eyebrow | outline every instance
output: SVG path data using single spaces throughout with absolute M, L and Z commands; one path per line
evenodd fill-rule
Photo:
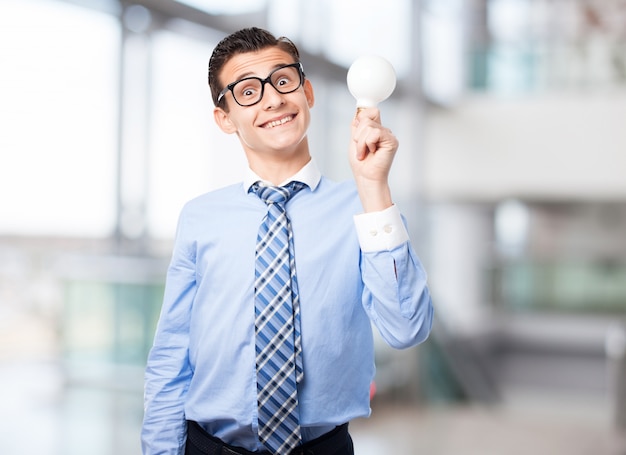
M 258 77 L 262 79 L 260 76 L 256 76 L 254 72 L 249 71 L 240 75 L 232 82 L 226 85 L 230 85 L 232 83 L 240 81 L 249 77 Z M 275 70 L 286 65 L 289 65 L 298 62 L 294 62 L 290 63 L 279 63 L 274 66 L 270 71 L 268 75 L 272 73 Z

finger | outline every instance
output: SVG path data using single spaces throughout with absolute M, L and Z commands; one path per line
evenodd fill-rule
M 368 145 L 363 133 L 362 132 L 353 136 L 354 148 L 354 155 L 356 159 L 360 161 L 364 159 L 369 151 Z
M 357 138 L 356 142 L 357 154 L 357 159 L 361 160 L 365 158 L 368 154 L 375 154 L 378 150 L 381 138 L 381 131 L 377 128 L 366 128 Z
M 362 161 L 366 156 L 369 150 L 365 142 L 357 139 L 354 140 L 355 144 L 355 156 L 358 161 Z
M 373 154 L 374 152 L 375 154 L 378 149 L 378 145 L 380 140 L 380 131 L 376 130 L 374 130 L 369 132 L 365 139 L 365 146 L 368 152 Z
M 378 123 L 380 123 L 380 112 L 378 108 L 374 107 L 370 107 L 368 108 L 358 108 L 355 117 L 356 120 L 363 120 L 368 119 Z

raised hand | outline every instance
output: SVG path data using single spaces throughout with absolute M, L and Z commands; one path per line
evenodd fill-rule
M 382 125 L 380 119 L 380 111 L 376 108 L 359 109 L 352 123 L 351 130 L 351 139 L 349 147 L 349 160 L 363 206 L 366 212 L 371 211 L 382 210 L 392 205 L 392 201 L 388 183 L 389 172 L 399 144 L 397 139 L 390 130 Z

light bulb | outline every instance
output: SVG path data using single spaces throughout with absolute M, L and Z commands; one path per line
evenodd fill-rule
M 350 67 L 347 74 L 347 84 L 350 92 L 356 100 L 357 108 L 376 107 L 378 103 L 388 98 L 394 90 L 396 85 L 396 76 L 395 71 L 390 62 L 383 58 L 378 56 L 363 56 L 354 61 Z

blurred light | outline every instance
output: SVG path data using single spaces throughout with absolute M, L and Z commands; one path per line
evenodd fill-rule
M 605 350 L 608 357 L 614 359 L 623 358 L 626 353 L 626 331 L 622 325 L 615 323 L 608 329 L 605 341 Z
M 269 29 L 278 35 L 289 37 L 294 40 L 299 41 L 302 31 L 302 27 L 299 21 L 301 6 L 300 2 L 292 0 L 271 0 L 268 5 L 267 19 Z
M 410 63 L 412 19 L 413 4 L 407 0 L 398 0 L 391 2 L 380 0 L 341 0 L 343 1 L 313 2 L 306 3 L 320 8 L 312 21 L 307 15 L 303 17 L 303 27 L 317 32 L 304 44 L 309 50 L 309 42 L 315 40 L 323 44 L 323 51 L 326 57 L 334 62 L 348 67 L 359 55 L 380 55 L 392 62 L 399 80 L 408 76 L 414 78 L 418 76 L 410 73 Z M 314 20 L 325 21 L 322 28 Z
M 125 26 L 134 33 L 144 33 L 150 26 L 152 19 L 150 11 L 142 5 L 132 5 L 125 10 L 123 18 Z
M 464 90 L 465 84 L 465 69 L 463 41 L 464 37 L 463 20 L 464 22 L 463 3 L 459 0 L 428 1 L 423 9 L 421 22 L 422 32 L 422 45 L 423 89 L 426 96 L 431 100 L 446 105 L 451 104 L 458 99 Z
M 0 233 L 25 235 L 106 236 L 113 230 L 115 215 L 115 171 L 117 107 L 117 80 L 119 40 L 119 25 L 115 17 L 64 2 L 5 0 L 0 2 L 0 53 L 2 57 L 2 83 L 0 87 L 0 122 L 3 126 L 0 136 Z
M 491 0 L 489 4 L 488 13 L 488 22 L 489 30 L 495 40 L 507 42 L 518 42 L 529 37 L 528 23 L 529 19 L 528 15 L 531 7 L 531 3 L 517 0 Z
M 233 0 L 229 1 L 219 0 L 177 0 L 178 3 L 186 4 L 187 5 L 211 14 L 237 14 L 248 13 L 262 10 L 266 6 L 267 0 Z
M 515 200 L 509 200 L 503 202 L 496 207 L 495 218 L 495 230 L 497 245 L 502 253 L 515 256 L 520 255 L 524 250 L 527 244 L 529 231 L 529 213 L 528 209 L 522 202 Z

